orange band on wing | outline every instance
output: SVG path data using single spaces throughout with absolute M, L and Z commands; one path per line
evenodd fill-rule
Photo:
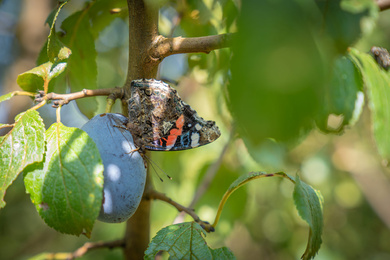
M 162 138 L 160 139 L 160 143 L 161 147 L 163 145 L 162 140 L 164 140 L 166 141 L 166 145 L 167 147 L 172 146 L 174 145 L 177 139 L 177 137 L 181 135 L 182 133 L 183 128 L 184 124 L 184 116 L 183 114 L 177 119 L 176 124 L 177 129 L 175 128 L 170 130 L 170 132 L 168 138 Z

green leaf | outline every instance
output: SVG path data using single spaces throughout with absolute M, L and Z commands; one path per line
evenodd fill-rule
M 36 92 L 39 90 L 43 90 L 46 76 L 50 70 L 51 66 L 51 64 L 47 63 L 45 63 L 28 71 L 18 75 L 17 82 L 17 83 L 23 90 L 31 92 Z
M 40 215 L 49 226 L 63 233 L 77 235 L 83 234 L 89 237 L 95 220 L 99 213 L 102 200 L 103 174 L 103 167 L 99 152 L 95 144 L 89 136 L 83 131 L 77 128 L 69 128 L 64 126 L 60 123 L 54 123 L 46 132 L 46 156 L 44 162 L 29 171 L 25 177 L 25 185 L 28 192 Z
M 152 240 L 147 250 L 146 250 L 144 259 L 154 259 L 154 257 L 160 250 L 167 251 L 170 255 L 169 259 L 236 259 L 228 248 L 211 249 L 207 244 L 204 238 L 205 232 L 200 225 L 194 222 L 188 222 L 172 225 L 161 229 Z
M 236 258 L 232 252 L 231 252 L 229 248 L 225 247 L 223 247 L 221 248 L 215 249 L 211 251 L 212 255 L 212 259 L 236 259 Z
M 285 178 L 296 184 L 293 195 L 295 204 L 299 214 L 309 225 L 310 229 L 307 247 L 306 250 L 302 256 L 302 259 L 311 259 L 316 255 L 320 247 L 322 241 L 321 238 L 323 226 L 322 206 L 323 200 L 320 192 L 313 189 L 308 185 L 300 181 L 299 176 L 294 179 L 292 176 L 282 172 L 273 173 L 257 172 L 253 172 L 239 176 L 232 184 L 231 184 L 221 200 L 215 220 L 212 226 L 216 226 L 220 217 L 223 207 L 230 195 L 236 190 L 247 183 L 256 179 L 266 177 L 274 177 L 276 176 Z
M 241 8 L 242 13 L 238 21 L 239 28 L 236 40 L 233 45 L 233 54 L 231 71 L 232 77 L 231 84 L 227 85 L 229 108 L 237 124 L 238 132 L 255 146 L 260 145 L 265 139 L 272 138 L 279 142 L 293 143 L 300 138 L 314 127 L 314 120 L 323 102 L 322 97 L 326 79 L 326 72 L 329 66 L 328 58 L 332 57 L 332 53 L 325 53 L 325 48 L 320 49 L 322 38 L 312 32 L 319 30 L 314 26 L 316 22 L 308 22 L 310 14 L 316 11 L 316 7 L 307 1 L 277 1 L 265 0 L 263 1 L 244 1 Z
M 186 9 L 183 11 L 183 15 L 180 22 L 180 26 L 179 30 L 176 34 L 183 35 L 189 37 L 199 37 L 207 35 L 214 35 L 218 34 L 218 29 L 214 26 L 218 24 L 212 24 L 212 18 L 214 17 L 212 8 L 210 8 L 202 1 L 194 0 L 190 0 Z M 217 25 L 220 26 L 220 24 Z
M 59 14 L 64 5 L 68 3 L 68 1 L 65 1 L 58 7 L 53 18 L 51 13 L 48 18 L 48 22 L 50 26 L 51 27 L 47 45 L 47 54 L 50 62 L 54 62 L 53 63 L 61 61 L 67 59 L 71 54 L 71 50 L 64 45 L 58 38 L 55 28 L 56 28 L 56 21 Z
M 359 70 L 351 60 L 344 56 L 343 56 L 334 61 L 333 75 L 330 82 L 325 90 L 324 97 L 325 100 L 323 109 L 319 119 L 317 120 L 317 124 L 320 129 L 325 132 L 339 132 L 343 130 L 344 126 L 348 125 L 352 126 L 357 121 L 360 116 L 364 103 L 363 84 L 362 77 Z M 337 129 L 329 129 L 327 124 L 328 118 L 330 114 L 343 115 L 343 120 Z
M 105 28 L 110 25 L 113 20 L 119 18 L 126 20 L 128 17 L 128 13 L 127 2 L 123 0 L 113 0 L 109 1 L 101 0 L 97 0 L 90 8 L 88 13 L 92 24 L 91 31 L 94 38 L 96 39 L 103 30 Z M 119 9 L 122 11 L 118 14 L 113 14 L 109 11 L 113 9 Z
M 10 99 L 17 94 L 16 93 L 15 91 L 13 92 L 11 92 L 4 95 L 0 96 L 0 102 L 2 102 Z
M 295 179 L 295 186 L 293 194 L 294 201 L 299 214 L 309 225 L 310 229 L 308 242 L 307 247 L 304 253 L 301 258 L 304 259 L 310 259 L 314 258 L 320 248 L 322 241 L 321 237 L 323 229 L 323 217 L 322 213 L 323 207 L 323 199 L 320 193 L 308 185 L 300 181 L 298 174 Z
M 23 90 L 31 92 L 36 92 L 39 90 L 47 90 L 44 88 L 48 88 L 49 84 L 52 80 L 60 75 L 65 69 L 67 65 L 66 62 L 62 62 L 54 64 L 50 62 L 47 62 L 34 68 L 28 71 L 18 75 L 17 82 L 18 84 Z
M 39 253 L 38 255 L 31 256 L 27 259 L 32 260 L 46 260 L 52 258 L 53 258 L 53 254 L 52 253 L 48 253 L 44 252 L 43 253 Z
M 47 46 L 48 42 L 47 39 L 45 43 L 42 47 L 38 56 L 36 63 L 37 66 L 47 62 L 49 61 L 49 58 L 47 52 Z
M 45 24 L 46 22 L 49 26 L 51 28 L 57 17 L 58 13 L 58 7 L 57 9 L 53 9 L 50 13 L 46 19 Z
M 15 119 L 15 125 L 11 131 L 4 136 L 0 137 L 0 208 L 5 206 L 4 198 L 6 190 L 12 183 L 23 169 L 27 166 L 33 163 L 42 161 L 44 152 L 44 132 L 45 130 L 43 122 L 37 111 L 33 110 L 28 110 L 27 112 L 19 114 Z
M 72 92 L 82 91 L 84 88 L 89 89 L 97 89 L 97 69 L 96 58 L 97 54 L 95 48 L 95 44 L 91 29 L 90 21 L 88 12 L 88 8 L 84 9 L 84 10 L 74 13 L 63 21 L 61 28 L 66 32 L 65 36 L 61 38 L 62 42 L 72 50 L 72 54 L 68 60 L 67 78 Z M 96 102 L 96 98 L 92 97 L 87 100 L 77 100 L 78 107 L 86 116 L 91 117 L 95 114 L 97 107 Z
M 350 52 L 351 57 L 357 65 L 362 73 L 367 95 L 369 108 L 370 108 L 372 117 L 373 132 L 377 147 L 380 155 L 387 160 L 390 160 L 390 124 L 387 122 L 390 122 L 390 79 L 389 74 L 378 66 L 373 57 L 366 53 L 362 53 L 355 49 L 351 49 Z
M 235 20 L 236 20 L 239 13 L 238 7 L 237 7 L 236 3 L 232 0 L 224 0 L 220 2 L 223 7 L 223 20 L 226 24 L 227 29 L 229 29 Z
M 367 0 L 353 1 L 331 0 L 321 1 L 317 0 L 316 2 L 324 19 L 323 24 L 326 33 L 329 35 L 333 42 L 334 48 L 337 49 L 340 54 L 344 54 L 347 48 L 361 38 L 363 34 L 369 33 L 372 29 L 378 16 L 378 8 L 375 1 Z
M 1 96 L 0 97 L 0 103 L 4 101 L 6 101 L 10 99 L 15 96 L 26 96 L 33 97 L 37 94 L 36 93 L 23 91 L 13 91 Z M 4 124 L 0 124 L 0 129 L 1 127 L 1 125 L 5 125 Z M 9 125 L 8 123 L 7 125 Z
M 278 142 L 272 139 L 265 139 L 262 143 L 255 145 L 251 141 L 244 137 L 243 136 L 243 140 L 247 149 L 248 149 L 250 155 L 255 161 L 261 165 L 261 168 L 267 171 L 274 171 L 278 169 L 283 168 L 283 166 L 286 162 L 288 149 L 284 143 Z

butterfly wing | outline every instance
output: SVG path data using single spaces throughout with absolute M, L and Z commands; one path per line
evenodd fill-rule
M 200 146 L 208 144 L 219 138 L 220 132 L 214 121 L 207 121 L 197 115 L 195 111 L 190 108 L 191 107 L 183 102 L 183 112 L 176 121 L 174 126 L 169 129 L 168 134 L 158 139 L 154 140 L 149 144 L 144 147 L 150 150 L 161 151 L 174 151 L 191 149 Z
M 132 81 L 131 85 L 132 89 L 132 97 L 129 101 L 129 118 L 132 123 L 132 130 L 141 141 L 140 141 L 146 149 L 157 151 L 169 151 L 190 149 L 210 143 L 216 140 L 220 136 L 220 132 L 214 121 L 207 121 L 197 115 L 196 111 L 183 101 L 174 89 L 164 82 L 151 79 L 142 79 Z

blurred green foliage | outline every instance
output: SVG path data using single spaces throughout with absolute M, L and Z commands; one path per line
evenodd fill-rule
M 195 207 L 202 220 L 213 221 L 219 201 L 232 181 L 242 174 L 262 170 L 283 170 L 291 174 L 299 171 L 303 180 L 322 192 L 324 199 L 324 222 L 323 244 L 316 259 L 370 259 L 381 260 L 390 258 L 390 244 L 389 215 L 379 215 L 380 208 L 389 206 L 371 196 L 378 188 L 372 182 L 382 178 L 389 184 L 389 172 L 380 165 L 380 159 L 371 138 L 371 126 L 369 114 L 364 112 L 354 127 L 344 129 L 343 136 L 331 136 L 320 133 L 315 127 L 316 116 L 323 115 L 323 126 L 328 114 L 323 111 L 334 71 L 334 60 L 346 52 L 347 47 L 354 45 L 363 52 L 368 52 L 372 44 L 390 48 L 390 17 L 386 11 L 378 15 L 372 1 L 290 1 L 187 0 L 183 1 L 162 1 L 159 31 L 162 35 L 192 37 L 240 31 L 233 47 L 234 54 L 227 48 L 207 54 L 180 55 L 185 66 L 163 67 L 162 71 L 180 71 L 179 83 L 176 87 L 182 98 L 194 108 L 202 117 L 216 121 L 222 132 L 221 138 L 208 146 L 181 152 L 153 153 L 151 159 L 174 179 L 160 182 L 158 177 L 152 176 L 156 189 L 184 205 L 188 205 L 210 164 L 217 160 L 226 144 L 228 149 L 213 183 Z M 309 228 L 299 217 L 292 200 L 292 185 L 282 180 L 271 178 L 249 184 L 237 192 L 228 200 L 216 232 L 206 235 L 207 242 L 213 248 L 229 246 L 238 259 L 298 259 L 304 250 Z M 43 252 L 71 252 L 89 240 L 60 234 L 46 226 L 25 194 L 22 179 L 18 178 L 6 193 L 7 206 L 0 211 L 0 247 L 3 259 L 24 259 Z M 97 52 L 97 87 L 103 88 L 122 85 L 126 74 L 127 52 L 126 10 L 114 15 L 98 11 L 125 5 L 123 1 L 100 1 L 93 5 L 89 14 L 93 22 L 90 29 Z M 152 207 L 152 236 L 163 227 L 173 223 L 177 210 L 157 200 Z M 91 240 L 113 240 L 123 236 L 124 224 L 106 224 L 97 222 L 93 230 Z M 89 253 L 81 259 L 121 259 L 121 251 L 104 249 Z M 86 7 L 71 1 L 64 9 L 62 21 L 72 13 Z M 232 127 L 233 118 L 237 124 L 239 138 L 229 139 L 229 133 Z M 337 103 L 327 111 L 338 115 L 343 103 Z M 364 169 L 370 185 L 363 181 L 358 168 Z M 104 99 L 97 99 L 98 114 L 104 106 Z M 350 107 L 353 102 L 346 97 L 345 107 Z M 238 18 L 240 12 L 245 14 Z

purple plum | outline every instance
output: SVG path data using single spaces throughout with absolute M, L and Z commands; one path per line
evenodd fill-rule
M 131 133 L 125 127 L 128 120 L 125 116 L 118 114 L 107 113 L 95 116 L 80 128 L 85 131 L 95 141 L 104 165 L 104 177 L 103 200 L 101 210 L 97 220 L 109 223 L 117 223 L 124 222 L 132 216 L 138 207 L 142 197 L 144 189 L 146 177 L 146 171 L 142 157 L 136 149 Z

